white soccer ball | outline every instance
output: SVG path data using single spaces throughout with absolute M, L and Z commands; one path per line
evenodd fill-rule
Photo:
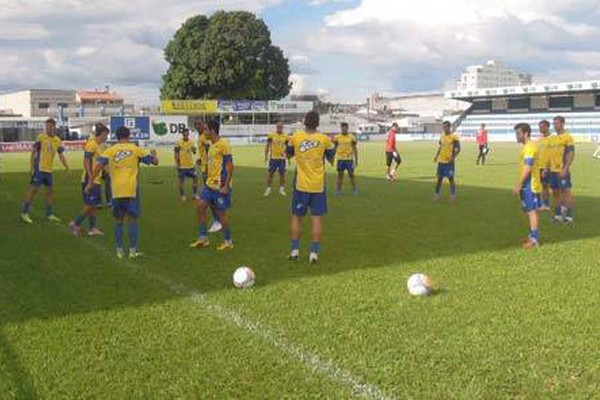
M 433 287 L 430 278 L 426 275 L 422 273 L 419 273 L 411 275 L 407 282 L 407 288 L 410 294 L 416 296 L 425 296 L 430 295 L 433 291 Z
M 233 282 L 235 287 L 241 289 L 247 289 L 252 287 L 255 283 L 255 275 L 254 271 L 250 268 L 246 266 L 242 266 L 235 271 L 233 275 Z

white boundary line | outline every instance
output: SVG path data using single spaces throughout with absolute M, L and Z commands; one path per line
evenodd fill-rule
M 234 311 L 214 302 L 209 301 L 204 294 L 185 285 L 176 282 L 165 276 L 150 271 L 144 267 L 127 260 L 118 260 L 130 269 L 141 273 L 148 279 L 162 284 L 168 287 L 174 294 L 186 297 L 194 303 L 200 306 L 212 315 L 225 322 L 236 326 L 252 336 L 270 344 L 313 371 L 322 375 L 334 382 L 351 389 L 355 396 L 364 398 L 381 400 L 394 399 L 376 386 L 368 383 L 361 378 L 335 364 L 333 360 L 324 359 L 316 353 L 306 349 L 283 337 L 272 332 L 267 328 L 259 323 L 244 318 Z M 110 250 L 96 242 L 88 240 L 82 242 L 103 254 L 112 254 Z M 13 196 L 1 191 L 2 196 L 14 203 L 20 204 Z M 58 228 L 64 228 L 64 233 L 69 232 L 64 225 L 54 225 Z M 15 208 L 15 220 L 18 216 L 18 208 Z

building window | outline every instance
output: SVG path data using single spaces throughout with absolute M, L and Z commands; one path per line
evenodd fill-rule
M 65 109 L 69 107 L 68 103 L 58 103 L 57 106 L 58 108 L 62 108 Z
M 45 102 L 41 103 L 38 103 L 38 108 L 41 109 L 48 109 L 50 108 L 50 104 Z

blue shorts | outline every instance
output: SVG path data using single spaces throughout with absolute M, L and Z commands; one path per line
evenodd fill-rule
M 113 214 L 115 218 L 120 219 L 124 218 L 126 216 L 130 216 L 136 218 L 140 216 L 140 207 L 139 202 L 137 198 L 117 198 L 112 200 Z
M 550 172 L 545 169 L 540 169 L 540 179 L 543 186 L 543 187 L 547 187 L 550 186 L 551 177 Z
M 198 176 L 197 171 L 193 168 L 189 168 L 191 169 L 178 169 L 178 176 L 180 180 L 184 180 L 185 178 L 196 179 Z
M 269 162 L 269 173 L 273 173 L 278 172 L 282 174 L 286 172 L 287 165 L 286 164 L 286 160 L 284 159 L 271 159 Z
M 355 167 L 354 165 L 354 161 L 352 160 L 338 160 L 337 165 L 337 171 L 340 172 L 346 171 L 350 172 L 354 172 Z
M 327 198 L 325 192 L 319 193 L 310 193 L 294 190 L 292 201 L 292 214 L 296 216 L 303 217 L 307 214 L 309 208 L 312 216 L 323 216 L 327 214 Z
M 567 190 L 572 188 L 571 176 L 569 172 L 565 178 L 560 177 L 560 173 L 552 172 L 550 176 L 550 185 L 552 189 L 557 190 Z
M 441 179 L 445 178 L 452 179 L 454 178 L 455 174 L 455 164 L 453 163 L 438 163 L 437 173 L 437 177 Z
M 52 173 L 44 172 L 37 171 L 32 175 L 30 183 L 34 186 L 37 187 L 43 186 L 52 187 L 53 185 L 53 177 Z
M 523 209 L 526 213 L 539 210 L 542 206 L 542 202 L 541 197 L 539 193 L 534 193 L 529 189 L 524 189 L 520 191 L 520 196 Z
M 214 208 L 219 211 L 225 211 L 231 208 L 232 204 L 232 189 L 230 189 L 227 195 L 224 195 L 218 190 L 213 189 L 205 185 L 201 194 L 201 199 L 207 202 Z
M 82 182 L 82 195 L 84 204 L 88 206 L 98 207 L 102 207 L 102 187 L 98 184 L 94 184 L 92 188 L 89 193 L 85 193 L 86 184 Z

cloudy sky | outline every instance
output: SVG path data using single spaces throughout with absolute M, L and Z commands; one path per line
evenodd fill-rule
M 497 58 L 520 70 L 532 72 L 540 82 L 600 78 L 600 0 L 594 0 L 342 0 L 0 0 L 0 91 L 34 87 L 55 88 L 92 88 L 110 85 L 138 104 L 156 104 L 162 75 L 167 67 L 161 52 L 172 35 L 188 17 L 221 9 L 242 9 L 258 13 L 269 25 L 274 43 L 283 48 L 292 65 L 294 91 L 322 93 L 337 101 L 361 101 L 374 91 L 387 92 L 425 91 L 449 87 L 465 65 Z

